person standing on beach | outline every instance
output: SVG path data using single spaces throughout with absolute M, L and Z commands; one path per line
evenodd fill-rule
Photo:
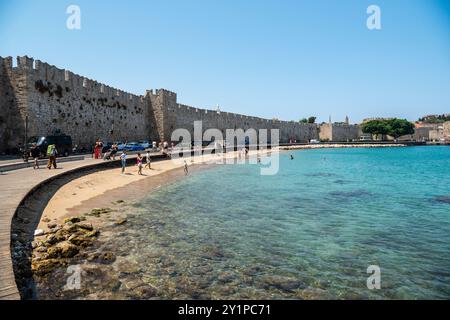
M 137 160 L 136 158 L 137 162 L 138 170 L 138 175 L 142 175 L 142 173 L 143 163 L 142 165 L 143 158 L 139 152 L 137 155 Z
M 94 151 L 93 156 L 95 159 L 99 159 L 100 157 L 100 149 L 99 140 L 97 140 L 94 146 Z
M 98 143 L 99 151 L 99 158 L 103 158 L 103 147 L 104 145 L 102 141 L 100 139 Z
M 125 172 L 126 164 L 127 155 L 125 151 L 123 151 L 120 157 L 121 160 L 122 174 Z
M 47 168 L 50 170 L 53 165 L 54 169 L 57 169 L 56 159 L 57 151 L 56 147 L 53 143 L 52 145 L 49 145 L 47 149 L 47 156 L 49 156 L 48 165 L 47 163 Z
M 189 171 L 188 169 L 188 165 L 185 159 L 184 162 L 184 171 L 185 175 L 188 175 Z
M 30 151 L 30 155 L 33 159 L 34 161 L 33 168 L 35 169 L 39 169 L 39 160 L 40 152 L 39 148 L 38 148 L 36 143 L 33 143 Z
M 150 152 L 147 151 L 146 156 L 146 163 L 145 168 L 147 168 L 151 170 L 151 161 Z

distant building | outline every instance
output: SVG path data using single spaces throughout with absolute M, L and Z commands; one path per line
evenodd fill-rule
M 319 136 L 320 140 L 325 141 L 345 142 L 349 141 L 358 140 L 362 134 L 362 130 L 360 129 L 359 125 L 353 125 L 349 123 L 348 117 L 346 117 L 345 122 L 325 123 L 320 124 Z
M 432 123 L 440 122 L 443 123 L 447 121 L 450 121 L 450 114 L 437 114 L 433 115 L 426 115 L 419 119 L 419 122 Z
M 417 122 L 415 125 L 415 131 L 413 135 L 408 135 L 399 138 L 402 140 L 430 141 L 438 142 L 441 141 L 450 141 L 450 121 L 442 123 L 433 123 Z
M 387 120 L 391 120 L 395 118 L 388 118 L 376 117 L 372 117 L 374 118 L 369 118 L 363 119 L 362 123 L 366 123 L 366 122 L 378 120 L 380 121 Z

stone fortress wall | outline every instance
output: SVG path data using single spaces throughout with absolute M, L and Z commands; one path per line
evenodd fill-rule
M 24 141 L 26 117 L 28 126 L 27 137 L 49 135 L 59 132 L 72 136 L 74 145 L 91 146 L 97 138 L 107 141 L 131 141 L 136 140 L 169 141 L 174 129 L 184 128 L 190 131 L 193 139 L 193 131 L 194 121 L 203 120 L 203 131 L 214 127 L 225 133 L 225 129 L 268 129 L 270 138 L 270 129 L 280 129 L 280 142 L 285 143 L 290 141 L 303 142 L 319 138 L 319 127 L 315 124 L 307 124 L 291 121 L 272 120 L 215 110 L 208 110 L 188 106 L 178 103 L 176 93 L 163 89 L 149 90 L 143 95 L 132 94 L 71 72 L 25 56 L 17 58 L 17 66 L 13 66 L 13 57 L 0 58 L 0 154 Z M 343 137 L 344 142 L 349 134 L 354 135 L 353 128 L 347 134 L 345 127 L 342 133 L 336 134 L 337 130 L 333 128 L 333 136 Z
M 324 141 L 338 141 L 343 142 L 355 140 L 359 138 L 362 134 L 362 130 L 361 130 L 360 126 L 352 124 L 344 123 L 325 123 L 320 125 L 319 138 Z

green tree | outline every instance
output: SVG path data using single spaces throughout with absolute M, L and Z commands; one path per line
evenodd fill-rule
M 414 128 L 415 128 L 414 124 L 405 119 L 392 119 L 390 120 L 386 120 L 386 122 L 388 129 L 388 134 L 396 139 L 401 136 L 406 135 L 414 134 Z
M 364 133 L 368 133 L 374 135 L 377 139 L 380 134 L 384 136 L 388 134 L 389 130 L 389 128 L 385 120 L 373 120 L 366 122 L 361 125 L 361 128 Z
M 298 121 L 301 123 L 308 123 L 308 119 L 304 118 Z
M 307 122 L 311 124 L 314 124 L 317 118 L 317 117 L 312 116 L 308 118 Z

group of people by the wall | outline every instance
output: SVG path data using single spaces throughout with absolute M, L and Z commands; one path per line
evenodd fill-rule
M 46 154 L 48 158 L 47 167 L 49 170 L 53 167 L 55 169 L 57 169 L 57 165 L 56 158 L 57 160 L 58 151 L 55 144 L 49 144 L 47 148 Z M 41 155 L 41 151 L 37 145 L 36 143 L 33 143 L 31 147 L 29 152 L 29 156 L 33 159 L 33 169 L 36 169 L 35 170 L 40 168 L 39 163 L 39 159 Z

